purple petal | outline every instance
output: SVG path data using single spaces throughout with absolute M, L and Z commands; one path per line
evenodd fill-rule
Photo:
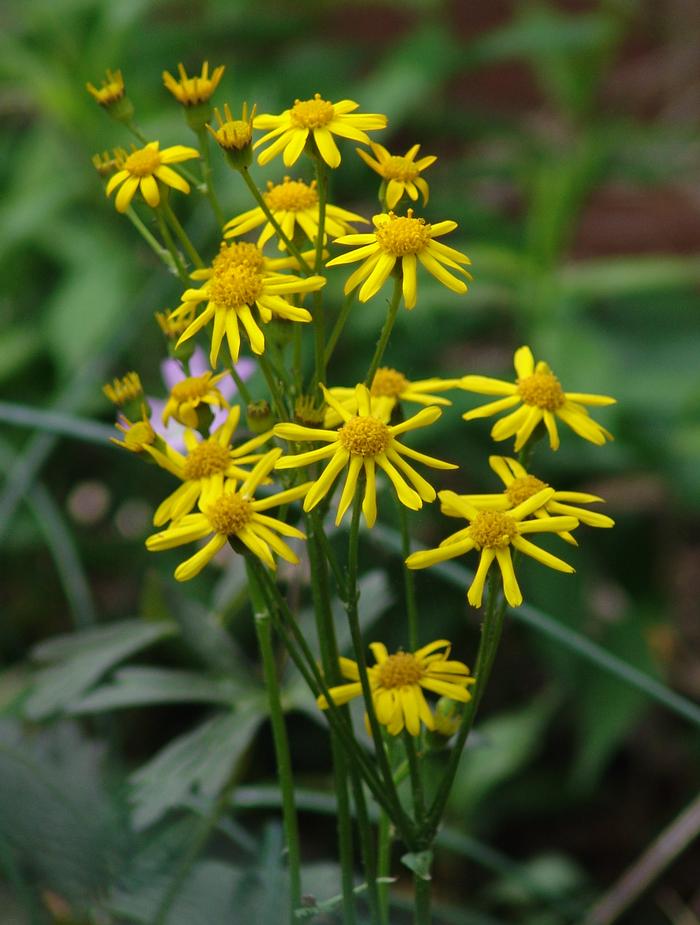
M 162 416 L 166 401 L 147 396 L 147 400 L 150 406 L 152 413 L 150 421 L 154 431 L 160 436 L 174 449 L 180 452 L 185 451 L 185 447 L 183 435 L 186 428 L 171 417 L 167 425 L 163 425 L 162 420 Z
M 199 344 L 197 344 L 191 357 L 189 365 L 190 371 L 190 375 L 194 377 L 200 376 L 207 372 L 211 372 L 211 369 L 208 358 L 203 349 Z
M 179 382 L 187 377 L 179 361 L 173 358 L 168 358 L 161 362 L 161 371 L 164 384 L 169 392 Z

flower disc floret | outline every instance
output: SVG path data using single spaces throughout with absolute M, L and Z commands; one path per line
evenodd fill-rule
M 405 376 L 400 372 L 392 368 L 386 367 L 382 367 L 377 370 L 372 381 L 370 392 L 373 397 L 383 396 L 397 398 L 409 388 L 409 383 Z
M 196 446 L 187 456 L 184 467 L 184 478 L 190 480 L 203 478 L 226 470 L 231 462 L 230 449 L 214 441 L 206 440 Z
M 215 270 L 210 286 L 210 298 L 224 309 L 236 309 L 248 305 L 254 304 L 261 294 L 263 287 L 263 277 L 258 271 L 245 263 L 234 266 L 226 266 Z
M 517 524 L 515 520 L 506 514 L 493 511 L 480 511 L 470 525 L 469 532 L 477 551 L 485 548 L 492 549 L 503 548 L 509 545 L 517 534 Z
M 187 107 L 196 106 L 210 99 L 218 85 L 226 67 L 222 65 L 215 68 L 210 77 L 209 72 L 209 63 L 205 61 L 201 70 L 201 74 L 189 77 L 182 63 L 178 63 L 179 80 L 174 78 L 167 70 L 163 72 L 163 81 L 165 86 L 180 104 Z
M 367 416 L 358 416 L 345 423 L 339 430 L 338 434 L 341 445 L 353 455 L 360 456 L 364 458 L 376 456 L 386 450 L 391 440 L 391 433 L 386 424 L 375 418 Z
M 408 255 L 415 255 L 424 249 L 431 239 L 431 226 L 421 218 L 414 218 L 410 209 L 409 215 L 401 217 L 390 212 L 388 221 L 377 227 L 376 238 L 382 251 L 394 257 L 402 257 Z
M 319 200 L 315 180 L 308 184 L 300 180 L 292 180 L 287 176 L 282 183 L 271 184 L 263 195 L 265 202 L 272 211 L 283 211 L 298 212 L 318 205 Z
M 549 487 L 547 483 L 532 475 L 528 474 L 514 479 L 506 489 L 505 494 L 512 507 L 515 507 L 539 492 Z
M 161 164 L 161 158 L 158 149 L 146 147 L 135 151 L 127 157 L 123 168 L 134 176 L 143 177 L 148 175 L 154 173 Z
M 518 380 L 518 392 L 524 403 L 533 406 L 550 411 L 556 411 L 566 403 L 565 395 L 557 377 L 549 372 L 540 372 Z
M 296 99 L 290 113 L 291 121 L 299 128 L 313 129 L 320 128 L 329 124 L 335 116 L 335 110 L 332 103 L 322 98 L 319 92 L 312 99 L 304 100 Z
M 386 660 L 379 665 L 378 676 L 378 681 L 381 686 L 387 688 L 396 688 L 418 683 L 423 675 L 423 669 L 414 655 L 408 652 L 399 652 L 388 656 Z
M 233 536 L 240 532 L 251 519 L 253 514 L 253 510 L 249 501 L 236 492 L 225 492 L 208 507 L 206 512 L 212 526 L 218 534 Z

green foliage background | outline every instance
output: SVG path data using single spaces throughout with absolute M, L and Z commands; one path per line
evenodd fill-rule
M 46 922 L 46 891 L 68 903 L 72 922 L 89 922 L 96 908 L 116 922 L 150 922 L 175 876 L 185 878 L 168 922 L 218 925 L 237 907 L 261 922 L 277 922 L 283 886 L 272 761 L 241 573 L 205 576 L 178 601 L 166 568 L 142 549 L 150 512 L 165 491 L 160 474 L 111 449 L 96 421 L 112 422 L 99 385 L 125 369 L 138 368 L 151 395 L 163 393 L 158 365 L 164 349 L 151 313 L 174 303 L 180 291 L 105 198 L 90 155 L 129 140 L 83 90 L 109 67 L 121 67 L 144 132 L 165 144 L 192 143 L 181 113 L 161 85 L 161 70 L 208 61 L 228 67 L 215 101 L 238 107 L 244 98 L 273 113 L 316 90 L 390 115 L 384 142 L 397 151 L 417 142 L 440 158 L 430 173 L 429 218 L 458 220 L 454 244 L 473 258 L 475 283 L 464 300 L 423 279 L 419 307 L 400 316 L 387 360 L 413 378 L 474 372 L 507 377 L 513 349 L 525 341 L 549 361 L 570 389 L 614 394 L 620 403 L 605 419 L 617 440 L 603 451 L 567 438 L 556 457 L 542 457 L 542 477 L 607 497 L 617 528 L 585 533 L 572 579 L 524 569 L 527 602 L 687 698 L 675 712 L 546 631 L 535 617 L 512 621 L 479 726 L 454 792 L 436 871 L 437 921 L 464 923 L 571 924 L 693 797 L 699 778 L 698 718 L 689 702 L 700 696 L 700 633 L 698 629 L 700 469 L 698 126 L 697 11 L 691 5 L 613 0 L 585 3 L 368 3 L 104 0 L 7 0 L 0 15 L 0 102 L 6 127 L 1 136 L 0 295 L 0 528 L 3 544 L 0 704 L 0 900 L 4 923 Z M 325 739 L 313 706 L 290 670 L 287 686 L 294 753 L 305 805 L 306 889 L 322 902 L 337 892 Z M 697 865 L 690 848 L 621 921 L 641 925 L 700 920 Z M 461 586 L 422 572 L 418 580 L 426 626 L 454 640 L 459 657 L 472 659 L 478 628 Z M 388 540 L 367 548 L 366 625 L 398 646 L 399 565 Z M 445 416 L 436 429 L 446 454 L 460 462 L 459 491 L 498 490 L 487 466 L 489 428 Z M 357 307 L 331 372 L 333 384 L 355 381 L 376 338 L 383 302 Z M 374 179 L 348 149 L 333 186 L 333 200 L 368 215 L 374 209 Z M 188 861 L 233 765 L 239 768 L 239 788 L 223 795 L 238 809 Z M 205 206 L 190 199 L 179 203 L 190 233 L 207 254 L 217 245 Z M 218 187 L 230 215 L 249 206 L 244 190 L 219 162 Z M 416 521 L 425 543 L 442 538 L 434 511 L 424 511 Z M 275 162 L 256 177 L 280 179 Z

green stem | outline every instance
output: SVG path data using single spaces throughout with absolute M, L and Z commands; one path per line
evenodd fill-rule
M 353 645 L 355 652 L 363 695 L 380 773 L 393 809 L 392 818 L 405 833 L 410 833 L 410 841 L 413 836 L 413 826 L 400 804 L 385 749 L 380 726 L 375 711 L 369 679 L 363 639 L 359 620 L 358 603 L 359 597 L 358 586 L 358 562 L 359 530 L 361 507 L 361 496 L 358 484 L 353 506 L 353 512 L 349 535 L 348 558 L 348 597 L 346 608 Z
M 414 816 L 418 827 L 423 825 L 425 814 L 425 803 L 423 787 L 414 740 L 412 735 L 406 730 L 404 730 L 404 742 L 410 774 L 413 800 L 414 806 Z
M 256 564 L 251 565 L 251 559 L 247 556 L 247 570 L 251 601 L 253 605 L 256 631 L 262 659 L 277 766 L 277 771 L 282 799 L 283 818 L 288 854 L 291 905 L 290 914 L 291 925 L 295 924 L 295 910 L 301 907 L 301 860 L 298 825 L 294 794 L 294 786 L 289 746 L 271 637 L 271 616 L 257 577 Z
M 414 877 L 414 921 L 415 925 L 432 925 L 431 910 L 431 891 L 432 881 L 415 874 Z
M 458 733 L 450 753 L 448 765 L 432 805 L 429 811 L 425 828 L 428 841 L 432 840 L 439 824 L 457 772 L 462 752 L 476 715 L 477 710 L 488 682 L 500 640 L 506 607 L 505 599 L 500 592 L 500 583 L 497 569 L 492 567 L 489 574 L 486 605 L 474 673 L 475 681 L 471 700 L 466 704 Z
M 240 167 L 239 172 L 256 202 L 261 209 L 272 226 L 289 251 L 297 260 L 302 271 L 310 275 L 313 271 L 294 243 L 285 233 L 269 208 L 263 197 L 249 173 L 247 167 Z
M 386 319 L 376 346 L 374 354 L 365 381 L 365 385 L 370 389 L 375 375 L 375 374 L 381 362 L 395 322 L 402 294 L 402 278 L 400 274 L 394 276 L 394 290 L 389 305 Z
M 314 389 L 321 383 L 325 383 L 326 376 L 325 353 L 326 349 L 325 336 L 325 305 L 322 291 L 318 290 L 313 296 L 313 315 L 315 358 Z M 315 275 L 320 275 L 323 268 L 323 254 L 325 238 L 325 228 L 327 193 L 328 180 L 324 162 L 320 156 L 314 159 L 319 206 L 318 217 L 318 233 L 316 241 L 316 248 L 314 269 Z
M 160 244 L 152 233 L 148 229 L 136 213 L 132 206 L 128 206 L 125 214 L 132 224 L 150 247 L 172 272 L 176 272 L 176 268 L 170 252 Z
M 353 305 L 355 296 L 357 290 L 355 289 L 346 295 L 340 312 L 331 333 L 331 335 L 326 345 L 325 354 L 325 363 L 328 367 L 338 341 L 346 323 Z
M 390 874 L 391 850 L 391 822 L 386 812 L 381 811 L 378 828 L 377 869 L 378 878 L 388 878 Z M 378 884 L 379 894 L 379 925 L 389 925 L 389 883 L 384 883 Z
M 192 262 L 197 269 L 203 269 L 204 263 L 198 252 L 192 243 L 185 230 L 172 209 L 168 201 L 164 198 L 162 201 L 162 207 L 166 218 Z
M 202 178 L 205 188 L 205 193 L 209 201 L 216 220 L 220 228 L 224 228 L 225 220 L 212 183 L 212 172 L 210 152 L 208 133 L 205 126 L 197 130 L 200 152 L 202 156 Z
M 413 571 L 405 566 L 405 561 L 411 553 L 410 535 L 407 510 L 397 497 L 396 501 L 399 513 L 400 529 L 402 541 L 402 550 L 405 594 L 408 628 L 409 650 L 415 651 L 419 648 L 418 614 L 415 585 L 415 576 Z
M 190 281 L 187 272 L 180 255 L 176 247 L 169 229 L 166 222 L 162 209 L 159 207 L 155 209 L 160 232 L 166 247 L 172 259 L 178 275 L 183 283 L 189 285 Z
M 235 364 L 231 364 L 229 370 L 239 393 L 245 402 L 249 405 L 252 401 L 252 396 L 244 381 L 235 368 Z
M 284 399 L 279 389 L 275 374 L 270 363 L 264 355 L 258 357 L 259 364 L 264 376 L 270 392 L 275 411 L 280 421 L 284 421 L 288 419 L 287 410 L 285 406 Z

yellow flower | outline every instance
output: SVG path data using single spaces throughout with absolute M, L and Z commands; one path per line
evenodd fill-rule
M 459 467 L 403 446 L 396 438 L 402 433 L 432 424 L 442 415 L 438 407 L 426 408 L 407 420 L 390 427 L 377 416 L 369 390 L 362 384 L 356 388 L 358 414 L 352 415 L 322 387 L 326 401 L 340 416 L 344 423 L 339 430 L 315 429 L 289 423 L 276 425 L 274 435 L 293 442 L 316 441 L 327 443 L 324 447 L 300 454 L 282 457 L 277 464 L 277 468 L 291 468 L 308 465 L 331 458 L 322 474 L 311 487 L 304 501 L 304 511 L 310 511 L 328 494 L 341 471 L 347 467 L 348 472 L 338 506 L 336 524 L 340 523 L 353 499 L 360 472 L 364 469 L 366 481 L 362 509 L 367 525 L 372 528 L 376 521 L 376 467 L 381 468 L 390 479 L 402 504 L 413 510 L 421 509 L 423 501 L 432 502 L 436 496 L 435 490 L 403 457 L 440 469 L 454 469 Z
M 480 510 L 451 491 L 441 491 L 439 495 L 444 511 L 450 515 L 462 517 L 469 521 L 469 526 L 447 537 L 438 548 L 416 552 L 407 558 L 406 565 L 412 569 L 421 569 L 456 557 L 475 549 L 481 553 L 478 569 L 468 592 L 469 603 L 476 607 L 480 606 L 487 574 L 495 558 L 501 571 L 505 598 L 512 607 L 522 604 L 522 596 L 514 571 L 511 555 L 511 547 L 556 570 L 571 573 L 575 570 L 564 561 L 543 550 L 524 538 L 523 534 L 544 532 L 557 533 L 577 528 L 578 518 L 562 516 L 531 520 L 525 519 L 544 506 L 553 497 L 554 489 L 546 488 L 504 513 L 492 510 Z
M 383 146 L 371 141 L 369 145 L 373 154 L 374 158 L 360 148 L 356 149 L 357 153 L 386 183 L 386 206 L 393 210 L 404 194 L 408 195 L 413 201 L 417 201 L 420 192 L 423 199 L 423 205 L 427 204 L 429 197 L 428 183 L 419 174 L 438 159 L 434 156 L 426 156 L 417 161 L 413 160 L 420 149 L 420 144 L 413 145 L 404 156 L 393 155 Z
M 165 337 L 171 340 L 177 339 L 184 331 L 192 321 L 194 316 L 194 305 L 190 311 L 177 314 L 173 311 L 167 309 L 161 312 L 156 312 L 154 316 L 157 323 Z
M 247 103 L 243 102 L 241 120 L 234 119 L 228 104 L 224 104 L 224 119 L 222 119 L 218 109 L 214 108 L 214 114 L 219 128 L 215 129 L 209 125 L 205 126 L 222 149 L 226 151 L 240 151 L 252 142 L 252 130 L 256 107 L 254 106 L 248 115 Z
M 385 128 L 387 123 L 386 115 L 354 112 L 360 104 L 349 100 L 343 100 L 335 103 L 325 100 L 317 93 L 313 99 L 295 101 L 294 105 L 279 115 L 264 114 L 257 117 L 254 123 L 256 129 L 268 130 L 266 134 L 255 143 L 254 148 L 273 142 L 258 155 L 258 164 L 265 165 L 279 153 L 283 151 L 283 161 L 288 168 L 295 163 L 303 151 L 310 133 L 323 160 L 332 168 L 337 168 L 342 160 L 333 135 L 351 139 L 365 144 L 369 143 L 367 131 Z
M 514 451 L 519 451 L 525 444 L 539 423 L 543 421 L 548 433 L 551 450 L 557 450 L 560 444 L 556 418 L 560 419 L 580 436 L 598 446 L 613 438 L 609 432 L 591 418 L 584 405 L 603 406 L 614 404 L 617 400 L 607 396 L 584 393 L 564 392 L 558 379 L 543 360 L 535 364 L 531 348 L 524 346 L 515 351 L 514 362 L 517 378 L 515 383 L 478 375 L 469 375 L 462 378 L 462 388 L 480 394 L 506 396 L 463 414 L 463 419 L 468 420 L 489 416 L 520 405 L 516 410 L 500 420 L 492 427 L 491 435 L 494 440 L 501 441 L 515 435 Z
M 147 204 L 152 207 L 158 206 L 161 198 L 158 185 L 159 181 L 184 193 L 189 193 L 191 187 L 182 177 L 167 165 L 182 162 L 200 155 L 196 149 L 181 145 L 175 145 L 160 151 L 158 141 L 151 142 L 129 154 L 120 170 L 110 178 L 106 188 L 106 193 L 109 197 L 115 189 L 120 186 L 115 201 L 117 211 L 124 213 L 129 206 L 138 188 Z
M 499 456 L 491 456 L 488 461 L 492 469 L 501 479 L 507 488 L 502 494 L 464 495 L 456 496 L 461 500 L 481 510 L 507 511 L 541 491 L 551 487 L 545 482 L 530 473 L 515 459 Z M 614 521 L 606 515 L 577 506 L 573 506 L 572 502 L 577 505 L 595 502 L 604 502 L 602 498 L 589 493 L 555 490 L 550 499 L 540 508 L 533 512 L 533 517 L 542 518 L 563 515 L 573 516 L 580 522 L 592 527 L 603 528 L 610 528 L 614 526 Z M 571 545 L 578 545 L 576 540 L 570 532 L 564 531 L 558 534 Z M 449 516 L 462 516 L 457 510 L 444 503 L 441 510 Z
M 225 70 L 225 65 L 218 66 L 209 77 L 209 66 L 206 60 L 202 67 L 200 76 L 189 77 L 182 63 L 178 63 L 179 80 L 175 79 L 168 71 L 163 71 L 163 81 L 165 86 L 180 104 L 187 107 L 195 106 L 210 99 L 219 83 Z
M 439 405 L 448 406 L 452 403 L 444 397 L 438 397 L 435 393 L 460 387 L 461 379 L 442 379 L 435 377 L 423 380 L 410 381 L 398 370 L 387 367 L 381 367 L 375 373 L 370 390 L 373 401 L 374 413 L 383 420 L 388 422 L 395 407 L 399 401 L 414 402 L 421 405 Z M 328 390 L 332 397 L 351 414 L 357 413 L 356 389 L 344 387 L 334 387 Z M 342 420 L 335 408 L 327 408 L 325 419 L 325 427 L 336 427 Z
M 314 246 L 319 233 L 319 201 L 315 180 L 310 183 L 285 177 L 283 182 L 278 184 L 269 183 L 263 197 L 272 214 L 289 239 L 293 239 L 297 225 Z M 224 237 L 229 238 L 244 234 L 264 223 L 264 227 L 257 240 L 257 246 L 261 248 L 277 233 L 259 206 L 241 214 L 226 224 Z M 354 230 L 349 222 L 367 222 L 363 217 L 331 204 L 326 204 L 325 231 L 334 236 L 342 235 Z M 287 248 L 281 239 L 278 246 L 281 251 Z
M 196 553 L 178 566 L 173 576 L 180 582 L 193 579 L 230 540 L 237 540 L 272 569 L 276 568 L 273 553 L 292 563 L 298 563 L 298 557 L 279 536 L 306 538 L 301 531 L 279 520 L 260 513 L 271 508 L 287 504 L 301 497 L 309 489 L 306 484 L 255 500 L 254 495 L 257 488 L 269 475 L 281 453 L 278 448 L 265 455 L 240 485 L 233 479 L 226 479 L 221 494 L 204 502 L 200 499 L 200 512 L 186 515 L 162 532 L 153 535 L 145 541 L 149 551 L 162 551 L 209 537 L 207 543 Z
M 459 265 L 472 263 L 466 255 L 433 239 L 450 232 L 458 226 L 455 221 L 445 221 L 432 225 L 419 218 L 413 218 L 413 210 L 409 209 L 407 216 L 399 217 L 393 213 L 376 215 L 373 219 L 376 232 L 346 235 L 335 240 L 336 244 L 358 246 L 355 250 L 332 259 L 325 265 L 329 267 L 363 260 L 362 264 L 349 277 L 344 288 L 346 295 L 363 282 L 358 297 L 363 303 L 377 294 L 394 269 L 398 259 L 401 263 L 404 301 L 407 309 L 415 307 L 417 295 L 416 269 L 418 260 L 440 282 L 456 293 L 466 293 L 468 286 L 444 268 L 448 266 L 471 280 L 471 275 Z
M 217 374 L 207 371 L 201 375 L 187 377 L 174 384 L 171 390 L 162 415 L 162 421 L 165 426 L 171 417 L 187 427 L 197 429 L 199 421 L 197 411 L 198 406 L 202 403 L 220 408 L 227 407 L 227 401 L 216 386 L 219 381 L 226 376 L 226 372 Z
M 158 464 L 181 480 L 183 484 L 160 504 L 154 515 L 154 525 L 161 526 L 169 520 L 177 520 L 189 513 L 199 500 L 204 506 L 222 493 L 225 479 L 245 479 L 249 473 L 242 466 L 258 462 L 264 454 L 250 454 L 270 439 L 271 431 L 253 438 L 234 448 L 231 444 L 232 436 L 240 420 L 241 408 L 236 405 L 230 409 L 227 419 L 205 439 L 198 439 L 193 430 L 188 428 L 183 434 L 187 455 L 182 454 L 166 444 L 165 453 L 154 447 L 147 447 L 147 451 Z
M 86 83 L 86 88 L 100 106 L 109 107 L 123 98 L 125 94 L 125 86 L 121 70 L 112 71 L 107 68 L 106 75 L 106 79 L 102 81 L 102 84 L 100 88 L 95 87 L 91 82 Z
M 238 361 L 241 342 L 239 324 L 243 325 L 253 352 L 259 355 L 265 351 L 265 338 L 261 328 L 253 316 L 251 308 L 257 305 L 260 321 L 265 324 L 275 317 L 301 322 L 308 322 L 312 319 L 308 310 L 292 305 L 283 295 L 314 292 L 326 284 L 322 276 L 311 276 L 305 279 L 275 272 L 276 262 L 266 261 L 261 250 L 251 243 L 222 244 L 220 251 L 210 268 L 195 271 L 190 275 L 193 279 L 206 281 L 199 289 L 189 289 L 183 293 L 181 306 L 175 311 L 184 311 L 206 300 L 206 305 L 202 313 L 191 322 L 178 341 L 178 347 L 213 320 L 213 327 L 210 357 L 212 367 L 216 366 L 222 342 L 225 334 L 233 363 Z
M 124 435 L 124 439 L 109 438 L 114 444 L 135 453 L 140 453 L 150 448 L 157 438 L 148 418 L 145 404 L 141 404 L 141 420 L 132 423 L 125 415 L 119 414 L 115 427 Z
M 116 405 L 121 406 L 137 399 L 143 395 L 143 389 L 139 374 L 132 370 L 120 378 L 116 378 L 110 383 L 105 384 L 102 390 L 106 397 Z
M 376 664 L 367 669 L 374 709 L 379 723 L 385 726 L 390 734 L 396 736 L 405 728 L 410 735 L 418 736 L 422 722 L 428 730 L 435 730 L 435 719 L 423 693 L 424 689 L 464 703 L 472 699 L 468 689 L 475 681 L 465 664 L 449 659 L 451 646 L 447 640 L 437 640 L 412 653 L 401 651 L 389 655 L 384 643 L 374 643 L 370 645 Z M 352 682 L 331 688 L 328 692 L 335 705 L 342 705 L 363 694 L 357 663 L 341 656 L 339 663 L 341 674 Z M 328 709 L 326 697 L 322 695 L 316 700 L 321 709 Z
M 92 160 L 93 165 L 99 174 L 104 178 L 108 177 L 116 171 L 122 168 L 128 154 L 123 148 L 114 148 L 112 154 L 107 151 L 93 155 Z

